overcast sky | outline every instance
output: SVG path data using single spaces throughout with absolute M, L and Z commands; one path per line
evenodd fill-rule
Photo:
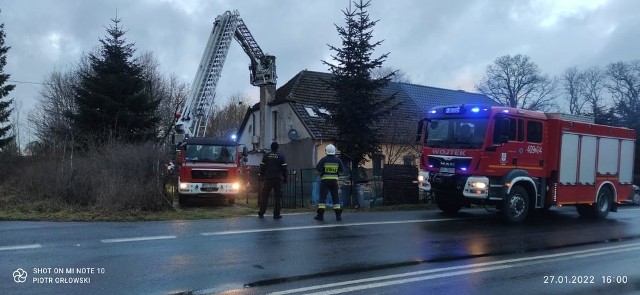
M 55 70 L 64 71 L 74 66 L 81 56 L 99 45 L 98 39 L 106 36 L 105 28 L 117 14 L 127 32 L 125 40 L 135 44 L 138 53 L 153 52 L 166 74 L 174 73 L 185 82 L 191 83 L 194 76 L 215 17 L 229 10 L 237 9 L 263 51 L 277 57 L 278 87 L 304 69 L 327 72 L 327 67 L 320 62 L 331 58 L 327 44 L 341 46 L 334 25 L 344 26 L 342 11 L 350 4 L 347 0 L 70 0 L 0 0 L 0 23 L 5 23 L 6 45 L 11 46 L 4 71 L 17 86 L 9 95 L 20 103 L 22 122 L 34 107 L 41 85 L 37 84 Z M 610 62 L 640 60 L 640 0 L 427 0 L 372 0 L 369 12 L 372 19 L 380 19 L 374 30 L 374 40 L 384 40 L 377 53 L 391 52 L 384 65 L 403 70 L 413 83 L 437 87 L 473 91 L 489 65 L 500 55 L 528 54 L 544 73 L 559 75 L 567 68 L 575 65 L 582 69 L 596 65 L 604 67 Z M 227 58 L 217 90 L 220 98 L 242 93 L 258 101 L 258 90 L 249 83 L 248 59 L 238 44 L 233 43 Z M 31 139 L 26 136 L 22 137 L 22 144 Z

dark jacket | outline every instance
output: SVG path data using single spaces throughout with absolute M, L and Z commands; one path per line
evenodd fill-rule
M 266 179 L 272 179 L 287 180 L 287 164 L 284 156 L 277 152 L 271 152 L 265 154 L 260 165 L 260 174 L 261 178 Z
M 339 175 L 343 173 L 344 169 L 344 166 L 341 160 L 337 156 L 333 155 L 327 155 L 320 160 L 316 166 L 316 170 L 321 173 L 321 180 L 337 180 Z

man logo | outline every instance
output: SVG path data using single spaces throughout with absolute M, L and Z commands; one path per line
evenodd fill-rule
M 447 162 L 441 161 L 440 164 L 442 167 L 455 167 L 455 163 L 453 162 Z
M 27 277 L 27 272 L 20 268 L 17 269 L 17 270 L 13 272 L 13 278 L 16 283 L 23 283 L 26 281 Z

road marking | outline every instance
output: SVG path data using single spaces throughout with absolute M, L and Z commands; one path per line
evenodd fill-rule
M 324 295 L 344 293 L 407 283 L 466 274 L 512 268 L 526 266 L 548 262 L 611 254 L 615 253 L 640 250 L 640 242 L 635 244 L 606 247 L 553 254 L 535 256 L 472 264 L 434 269 L 368 278 L 306 287 L 270 293 L 272 295 L 282 295 L 324 289 L 340 287 L 344 286 L 382 281 L 382 282 L 364 285 L 358 285 L 339 289 L 329 290 L 308 294 L 311 295 Z M 431 274 L 426 276 L 420 275 Z
M 282 231 L 301 230 L 305 229 L 328 228 L 358 226 L 381 225 L 395 224 L 416 223 L 439 222 L 444 221 L 461 220 L 465 218 L 451 218 L 449 219 L 441 219 L 419 220 L 390 221 L 374 222 L 349 223 L 333 224 L 329 224 L 306 226 L 287 227 L 279 228 L 260 229 L 240 230 L 229 231 L 211 232 L 206 232 L 200 234 L 206 236 L 226 235 L 239 234 Z
M 43 247 L 39 244 L 31 244 L 27 245 L 20 245 L 8 246 L 4 246 L 0 247 L 0 251 L 11 250 L 33 249 L 37 248 L 41 248 Z
M 101 242 L 104 243 L 114 243 L 127 242 L 142 241 L 155 240 L 170 239 L 174 239 L 178 237 L 176 236 L 148 236 L 146 237 L 138 237 L 126 238 L 106 239 L 102 239 Z

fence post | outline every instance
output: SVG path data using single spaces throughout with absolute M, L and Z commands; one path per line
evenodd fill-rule
M 301 199 L 301 206 L 304 207 L 304 184 L 303 169 L 300 169 L 300 175 Z

